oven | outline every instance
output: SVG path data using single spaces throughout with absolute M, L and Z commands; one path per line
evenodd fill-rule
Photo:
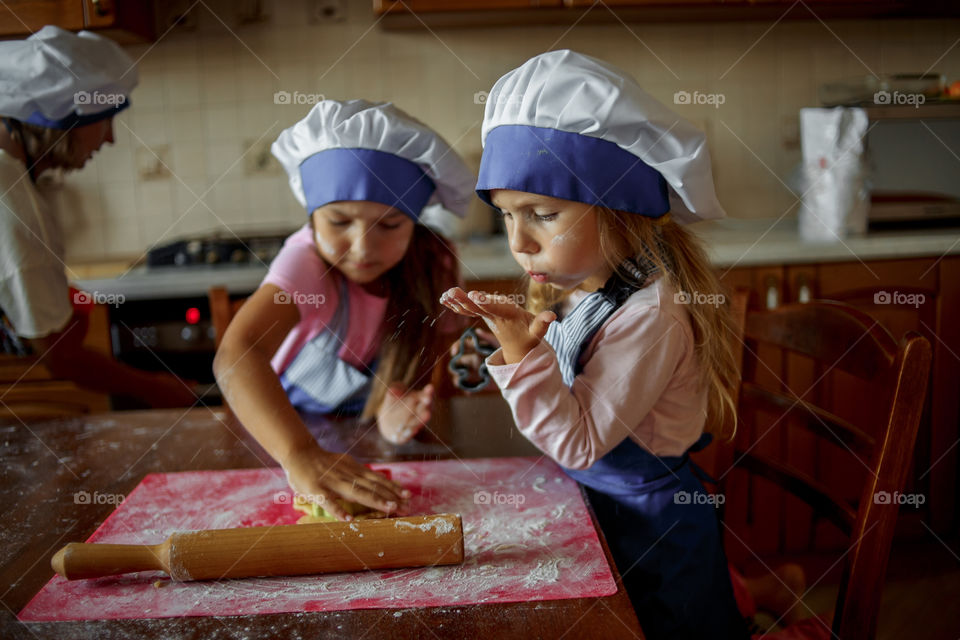
M 203 404 L 220 404 L 223 398 L 216 386 L 212 369 L 216 340 L 207 294 L 212 287 L 224 287 L 233 298 L 245 298 L 255 291 L 267 273 L 267 266 L 280 249 L 284 240 L 294 229 L 280 232 L 239 237 L 229 234 L 218 234 L 179 240 L 153 248 L 147 254 L 145 262 L 117 278 L 77 282 L 77 287 L 99 298 L 116 302 L 108 307 L 112 353 L 117 360 L 143 370 L 171 372 L 182 378 L 198 382 Z M 121 398 L 113 398 L 116 409 L 140 408 L 131 401 Z

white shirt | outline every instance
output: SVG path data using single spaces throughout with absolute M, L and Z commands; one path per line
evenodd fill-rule
M 63 240 L 60 227 L 43 198 L 30 180 L 25 164 L 0 148 L 0 307 L 19 336 L 27 338 L 40 338 L 63 329 L 73 314 L 65 268 Z

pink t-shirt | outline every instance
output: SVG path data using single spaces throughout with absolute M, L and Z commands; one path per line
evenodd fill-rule
M 289 302 L 296 304 L 300 315 L 300 321 L 290 332 L 270 362 L 278 375 L 283 373 L 303 347 L 307 343 L 328 327 L 340 305 L 344 303 L 340 298 L 342 282 L 346 282 L 349 315 L 344 342 L 338 352 L 339 359 L 361 370 L 373 360 L 380 346 L 380 331 L 388 300 L 368 293 L 359 285 L 347 279 L 336 269 L 325 263 L 317 251 L 311 227 L 309 222 L 286 239 L 282 248 L 271 264 L 268 273 L 262 283 L 275 285 L 287 293 Z
M 517 427 L 531 442 L 563 466 L 573 469 L 587 469 L 628 437 L 656 456 L 681 456 L 702 434 L 706 419 L 707 391 L 699 382 L 700 370 L 686 306 L 675 301 L 674 290 L 661 278 L 631 295 L 597 331 L 580 357 L 582 370 L 570 388 L 564 384 L 555 352 L 545 339 L 518 363 L 505 365 L 500 349 L 486 359 L 489 371 L 511 408 Z M 569 301 L 573 306 L 585 296 L 586 292 L 574 292 Z

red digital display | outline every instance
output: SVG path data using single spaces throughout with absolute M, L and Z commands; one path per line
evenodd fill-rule
M 199 309 L 195 307 L 191 307 L 186 310 L 185 318 L 187 323 L 192 324 L 197 324 L 200 320 L 200 313 Z

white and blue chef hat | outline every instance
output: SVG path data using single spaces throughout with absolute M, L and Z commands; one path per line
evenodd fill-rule
M 490 206 L 490 189 L 507 189 L 540 194 L 658 218 L 669 212 L 680 223 L 723 217 L 725 213 L 716 198 L 705 134 L 650 96 L 625 72 L 596 59 L 566 49 L 538 55 L 501 77 L 487 96 L 482 131 L 483 152 L 476 192 Z
M 295 196 L 309 213 L 326 204 L 337 201 L 373 201 L 395 207 L 418 222 L 426 205 L 438 204 L 459 217 L 464 217 L 473 194 L 475 177 L 455 151 L 434 131 L 389 103 L 372 103 L 362 100 L 339 101 L 323 100 L 314 106 L 304 119 L 282 132 L 270 149 L 287 171 L 291 188 Z
M 0 42 L 0 116 L 10 117 L 25 123 L 64 130 L 109 118 L 130 105 L 129 94 L 139 81 L 134 61 L 113 41 L 87 31 L 73 33 L 54 26 L 46 26 L 24 40 Z

